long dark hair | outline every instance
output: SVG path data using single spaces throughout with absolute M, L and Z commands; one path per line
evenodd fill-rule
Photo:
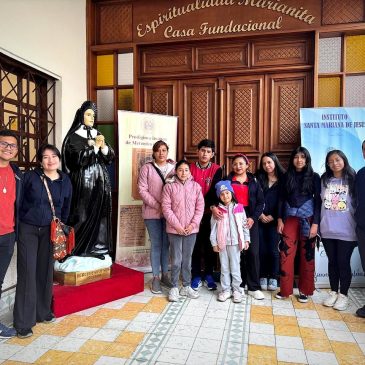
M 256 176 L 263 190 L 267 189 L 269 185 L 269 181 L 267 173 L 264 169 L 263 166 L 263 161 L 264 157 L 267 157 L 271 159 L 274 163 L 275 167 L 274 172 L 279 182 L 282 178 L 285 172 L 285 171 L 280 162 L 277 156 L 272 152 L 265 152 L 261 157 L 260 161 L 259 168 L 256 173 Z
M 306 163 L 302 171 L 304 175 L 303 179 L 303 183 L 301 187 L 301 194 L 312 194 L 314 189 L 313 184 L 313 179 L 314 173 L 313 169 L 311 165 L 311 157 L 309 151 L 304 147 L 300 146 L 292 151 L 289 161 L 289 165 L 287 171 L 287 176 L 286 187 L 288 194 L 294 191 L 297 185 L 296 178 L 296 169 L 293 162 L 294 158 L 297 154 L 303 154 L 306 160 Z
M 345 154 L 340 150 L 332 150 L 327 153 L 325 160 L 325 172 L 322 174 L 321 179 L 323 183 L 324 186 L 327 187 L 329 180 L 334 176 L 332 171 L 328 163 L 329 158 L 333 155 L 336 154 L 344 161 L 344 167 L 342 171 L 342 176 L 347 182 L 349 186 L 349 191 L 352 196 L 354 195 L 354 185 L 356 173 L 354 169 L 351 167 Z

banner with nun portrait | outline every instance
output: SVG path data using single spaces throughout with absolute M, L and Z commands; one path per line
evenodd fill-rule
M 150 259 L 150 243 L 142 215 L 142 202 L 138 192 L 137 182 L 140 168 L 146 163 L 152 161 L 152 147 L 155 142 L 159 140 L 164 140 L 169 147 L 169 151 L 168 158 L 176 160 L 177 136 L 177 117 L 138 112 L 124 111 L 118 111 L 119 147 L 119 185 L 118 208 L 118 223 L 116 253 L 116 262 L 128 267 L 147 272 L 151 270 Z
M 365 108 L 350 108 L 341 107 L 337 108 L 300 108 L 301 141 L 302 145 L 308 149 L 312 158 L 312 164 L 314 171 L 321 175 L 325 170 L 325 158 L 327 153 L 333 149 L 337 149 L 343 151 L 347 157 L 351 166 L 357 171 L 365 165 L 365 162 L 362 155 L 362 143 L 365 139 Z M 317 287 L 329 287 L 328 270 L 328 260 L 323 246 L 316 250 L 316 269 L 315 278 Z M 361 264 L 361 262 L 357 248 L 355 248 L 351 260 L 351 264 L 353 275 L 352 282 L 352 286 L 363 286 L 365 283 L 365 279 Z

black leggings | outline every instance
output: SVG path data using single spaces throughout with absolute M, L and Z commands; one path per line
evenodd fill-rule
M 328 258 L 328 271 L 331 290 L 337 292 L 340 286 L 340 293 L 347 296 L 348 290 L 350 286 L 352 278 L 351 264 L 350 263 L 352 253 L 358 242 L 352 241 L 346 241 L 335 239 L 331 239 L 321 238 Z

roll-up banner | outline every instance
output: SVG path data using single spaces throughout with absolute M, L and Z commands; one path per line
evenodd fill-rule
M 159 140 L 163 140 L 169 145 L 169 153 L 168 157 L 176 161 L 177 129 L 177 117 L 146 113 L 125 111 L 118 111 L 119 145 L 119 174 L 118 223 L 116 253 L 116 262 L 128 267 L 147 272 L 151 270 L 150 261 L 150 243 L 146 229 L 142 217 L 142 202 L 138 192 L 137 182 L 140 168 L 146 163 L 152 160 L 152 147 L 155 142 Z
M 331 150 L 338 149 L 344 152 L 348 159 L 351 166 L 357 171 L 365 165 L 365 162 L 362 155 L 362 141 L 365 140 L 365 108 L 300 108 L 301 144 L 309 150 L 312 158 L 312 165 L 314 170 L 321 175 L 325 170 L 325 158 L 327 153 Z M 329 287 L 328 272 L 328 260 L 323 246 L 316 250 L 316 269 L 315 278 L 317 287 Z M 364 286 L 365 280 L 357 247 L 352 254 L 351 264 L 353 275 L 351 286 Z

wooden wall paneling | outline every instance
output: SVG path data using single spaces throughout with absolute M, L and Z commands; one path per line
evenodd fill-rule
M 252 44 L 252 66 L 255 67 L 275 66 L 294 65 L 306 65 L 311 61 L 310 58 L 309 45 L 310 39 L 297 39 L 291 40 L 273 39 L 275 40 L 255 41 Z
M 274 152 L 281 152 L 290 151 L 300 144 L 300 132 L 299 109 L 302 107 L 307 107 L 312 106 L 312 72 L 296 72 L 290 73 L 270 75 L 266 75 L 266 79 L 268 90 L 268 100 L 265 102 L 269 109 L 268 116 L 269 120 L 266 123 L 270 137 L 269 149 Z
M 158 81 L 142 82 L 140 87 L 141 103 L 141 111 L 151 113 L 166 115 L 178 115 L 176 97 L 177 99 L 177 82 L 172 80 L 170 81 Z
M 174 49 L 170 48 L 158 49 L 155 48 L 141 49 L 140 56 L 141 63 L 140 68 L 140 72 L 141 76 L 148 75 L 162 75 L 174 73 L 193 72 L 193 52 L 192 47 L 180 47 Z
M 96 6 L 96 39 L 98 44 L 102 44 L 126 42 L 132 42 L 133 36 L 132 4 L 118 3 L 98 3 Z
M 318 107 L 318 67 L 320 54 L 319 45 L 319 31 L 315 32 L 314 51 L 314 58 L 313 79 L 313 105 L 314 107 Z
M 181 80 L 179 90 L 181 108 L 180 109 L 181 125 L 183 125 L 183 139 L 184 143 L 182 152 L 184 156 L 195 155 L 198 143 L 203 139 L 208 138 L 213 140 L 218 144 L 215 128 L 217 121 L 218 112 L 217 107 L 217 98 L 218 80 L 214 78 Z
M 226 138 L 226 153 L 230 154 L 239 152 L 259 154 L 262 147 L 262 141 L 264 116 L 263 112 L 264 90 L 264 76 L 260 75 L 252 75 L 254 76 L 231 77 L 226 79 L 226 130 L 220 131 Z
M 218 70 L 243 68 L 244 69 L 248 67 L 248 42 L 244 42 L 234 45 L 208 46 L 199 46 L 195 48 L 196 60 L 196 70 L 199 71 L 211 70 L 215 71 Z
M 323 0 L 322 7 L 322 25 L 341 24 L 361 22 L 365 21 L 365 5 L 364 0 Z

